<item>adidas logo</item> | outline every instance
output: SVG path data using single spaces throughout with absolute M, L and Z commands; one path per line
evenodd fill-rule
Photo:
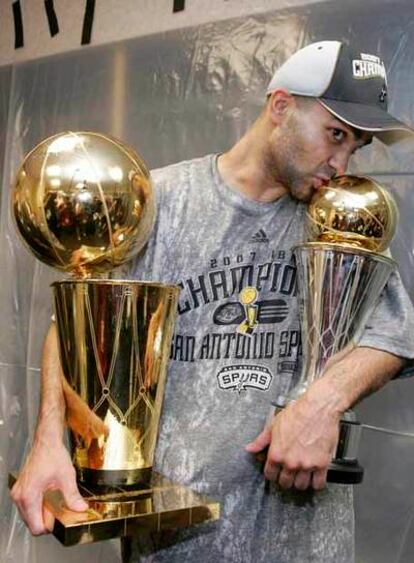
M 263 229 L 261 229 L 253 235 L 251 239 L 251 242 L 262 243 L 267 243 L 270 241 L 269 240 L 266 234 Z

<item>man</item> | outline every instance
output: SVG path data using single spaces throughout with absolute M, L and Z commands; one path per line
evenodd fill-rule
M 383 63 L 375 55 L 358 53 L 337 41 L 314 43 L 292 56 L 275 74 L 269 86 L 267 102 L 256 122 L 230 151 L 175 165 L 153 172 L 158 198 L 157 223 L 145 253 L 132 267 L 137 278 L 179 283 L 182 288 L 157 452 L 157 469 L 171 478 L 222 501 L 222 518 L 214 523 L 150 537 L 144 534 L 124 543 L 124 560 L 164 561 L 293 562 L 348 562 L 353 560 L 353 526 L 351 488 L 326 484 L 327 467 L 337 444 L 340 415 L 362 397 L 380 387 L 401 370 L 407 358 L 414 358 L 414 345 L 410 340 L 414 323 L 412 308 L 397 275 L 392 276 L 359 346 L 329 367 L 323 377 L 312 385 L 306 394 L 266 424 L 270 402 L 288 390 L 296 380 L 300 338 L 295 288 L 295 270 L 290 248 L 303 240 L 304 203 L 333 176 L 345 173 L 351 154 L 371 141 L 372 135 L 385 136 L 409 129 L 386 113 L 386 81 Z M 61 487 L 69 507 L 81 511 L 85 506 L 76 489 L 73 467 L 62 444 L 64 401 L 54 327 L 46 339 L 42 367 L 42 403 L 34 447 L 12 494 L 31 532 L 41 534 L 52 526 L 50 515 L 42 509 L 42 493 L 48 488 Z M 264 476 L 257 464 L 255 454 L 269 446 Z M 246 323 L 248 307 L 254 308 L 253 322 Z

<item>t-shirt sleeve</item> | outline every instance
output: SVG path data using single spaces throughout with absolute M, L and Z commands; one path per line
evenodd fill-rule
M 411 360 L 398 376 L 414 375 L 414 307 L 404 287 L 398 271 L 392 273 L 380 297 L 379 301 L 368 319 L 363 333 L 358 345 L 370 347 L 389 352 L 404 359 Z

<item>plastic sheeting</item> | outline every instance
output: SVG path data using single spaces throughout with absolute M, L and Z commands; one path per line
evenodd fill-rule
M 9 193 L 14 175 L 25 153 L 44 137 L 63 130 L 96 130 L 116 135 L 136 148 L 151 167 L 226 149 L 239 137 L 256 116 L 264 100 L 265 87 L 274 69 L 291 53 L 304 44 L 321 39 L 357 40 L 367 52 L 379 50 L 389 69 L 391 108 L 397 116 L 414 124 L 414 102 L 411 94 L 414 89 L 414 12 L 409 1 L 329 2 L 247 18 L 229 20 L 13 66 L 0 71 L 0 158 L 2 184 L 0 238 L 1 305 L 0 360 L 0 495 L 1 502 L 0 559 L 4 562 L 106 562 L 119 560 L 118 544 L 111 542 L 65 549 L 53 537 L 31 538 L 10 502 L 6 486 L 8 470 L 18 468 L 28 449 L 37 414 L 40 350 L 51 312 L 51 293 L 48 286 L 59 275 L 35 261 L 18 239 L 10 216 Z M 365 430 L 359 459 L 366 467 L 365 483 L 355 489 L 356 502 L 357 560 L 363 562 L 405 563 L 414 559 L 414 487 L 411 477 L 414 471 L 414 438 Z M 351 171 L 372 174 L 391 187 L 400 206 L 401 220 L 393 250 L 410 293 L 414 296 L 413 270 L 414 232 L 412 217 L 414 206 L 414 164 L 412 160 L 414 143 L 410 142 L 389 149 L 376 142 L 355 157 Z M 414 383 L 410 380 L 393 382 L 378 394 L 364 401 L 358 411 L 364 422 L 404 432 L 414 432 Z

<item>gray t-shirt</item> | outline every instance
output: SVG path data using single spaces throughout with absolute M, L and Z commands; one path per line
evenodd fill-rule
M 219 521 L 179 531 L 134 538 L 132 561 L 149 561 L 253 562 L 295 563 L 299 562 L 352 562 L 354 557 L 352 491 L 350 486 L 330 485 L 321 492 L 282 492 L 265 480 L 257 461 L 243 449 L 263 428 L 272 402 L 279 394 L 285 394 L 297 379 L 301 352 L 296 290 L 296 271 L 290 248 L 303 241 L 304 206 L 287 195 L 272 203 L 254 202 L 222 182 L 216 167 L 217 156 L 212 155 L 153 171 L 158 200 L 158 215 L 155 229 L 145 253 L 132 267 L 135 278 L 181 284 L 182 289 L 177 324 L 172 346 L 155 467 L 166 476 L 222 501 L 222 515 Z M 410 302 L 397 275 L 393 275 L 361 343 L 407 357 L 414 357 L 414 345 L 409 339 L 414 325 Z M 245 286 L 256 288 L 256 292 L 239 293 Z

